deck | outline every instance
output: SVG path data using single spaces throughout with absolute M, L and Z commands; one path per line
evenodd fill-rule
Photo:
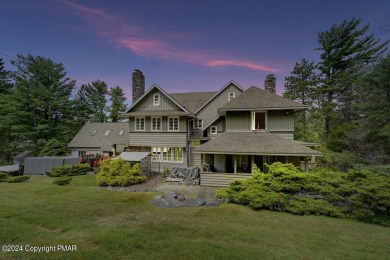
M 241 180 L 250 178 L 253 175 L 249 173 L 239 173 L 235 174 L 231 173 L 215 173 L 203 172 L 205 173 L 201 173 L 201 178 L 200 185 L 204 186 L 217 187 L 228 187 L 230 183 L 231 182 L 235 180 Z

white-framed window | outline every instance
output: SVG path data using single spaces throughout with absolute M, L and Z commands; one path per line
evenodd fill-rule
M 264 111 L 260 112 L 252 112 L 252 116 L 251 129 L 254 130 L 261 130 L 266 129 L 266 112 Z
M 151 130 L 154 131 L 161 131 L 162 129 L 162 124 L 161 126 L 162 122 L 161 117 L 152 117 L 151 124 Z
M 169 162 L 182 163 L 183 161 L 183 156 L 184 148 L 180 147 L 152 147 L 152 161 L 157 162 L 159 161 L 164 162 Z
M 159 106 L 160 104 L 160 94 L 154 94 L 153 97 L 153 106 Z
M 168 120 L 168 131 L 179 131 L 179 117 L 169 117 Z
M 203 127 L 203 120 L 199 119 L 194 119 L 193 124 L 193 129 L 202 129 Z
M 230 101 L 234 99 L 235 97 L 235 92 L 229 92 L 228 95 L 228 101 Z
M 105 136 L 108 136 L 110 134 L 110 130 L 108 130 L 105 132 Z
M 145 131 L 145 118 L 143 117 L 136 117 L 135 120 L 135 131 Z
M 210 133 L 213 134 L 217 134 L 218 130 L 217 132 L 217 126 L 211 126 L 210 129 Z

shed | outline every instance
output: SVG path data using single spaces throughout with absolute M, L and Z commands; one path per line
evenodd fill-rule
M 43 157 L 34 157 L 26 158 L 25 160 L 24 173 L 27 174 L 45 174 L 45 172 L 50 171 L 52 167 L 56 166 L 69 165 L 79 164 L 81 159 L 77 156 L 45 156 Z
M 138 162 L 142 161 L 145 157 L 149 156 L 151 154 L 148 152 L 123 152 L 117 157 L 120 157 L 126 161 L 134 162 Z

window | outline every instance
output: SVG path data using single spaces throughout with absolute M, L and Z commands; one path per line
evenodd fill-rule
M 135 131 L 145 131 L 145 118 L 141 117 L 137 117 L 139 118 L 135 118 Z
M 252 124 L 251 129 L 254 130 L 261 130 L 266 129 L 266 113 L 264 112 L 252 112 Z
M 196 129 L 202 129 L 203 127 L 203 120 L 199 119 L 194 119 L 193 124 L 193 128 Z
M 97 132 L 95 129 L 92 133 L 91 131 L 91 136 L 94 136 Z
M 163 147 L 152 147 L 152 161 L 159 162 L 157 161 L 166 162 L 177 162 L 182 163 L 183 161 L 183 154 L 184 148 L 178 147 L 171 148 Z
M 200 146 L 200 140 L 191 140 L 191 146 L 194 147 Z
M 228 101 L 230 101 L 234 99 L 235 97 L 235 92 L 229 92 L 228 95 Z
M 121 136 L 122 136 L 124 132 L 125 131 L 121 130 L 118 135 Z
M 161 118 L 157 117 L 153 117 L 151 122 L 152 126 L 151 127 L 152 131 L 161 131 Z
M 177 117 L 169 117 L 168 120 L 168 130 L 171 131 L 179 131 L 179 118 Z
M 108 129 L 105 133 L 105 136 L 107 136 L 111 133 L 110 132 Z
M 153 106 L 159 106 L 160 104 L 160 94 L 154 94 L 153 97 Z
M 236 155 L 236 161 L 237 169 L 239 172 L 244 171 L 246 171 L 248 166 L 248 156 L 246 155 Z
M 210 129 L 210 133 L 213 134 L 217 134 L 217 126 L 211 126 Z

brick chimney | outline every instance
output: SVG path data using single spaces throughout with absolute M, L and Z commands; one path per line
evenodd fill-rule
M 142 72 L 138 69 L 137 69 L 133 72 L 132 77 L 132 99 L 133 105 L 145 92 L 145 78 Z
M 274 74 L 271 74 L 267 75 L 264 83 L 265 89 L 266 91 L 270 93 L 274 93 L 275 95 L 276 85 L 276 76 L 275 78 Z

